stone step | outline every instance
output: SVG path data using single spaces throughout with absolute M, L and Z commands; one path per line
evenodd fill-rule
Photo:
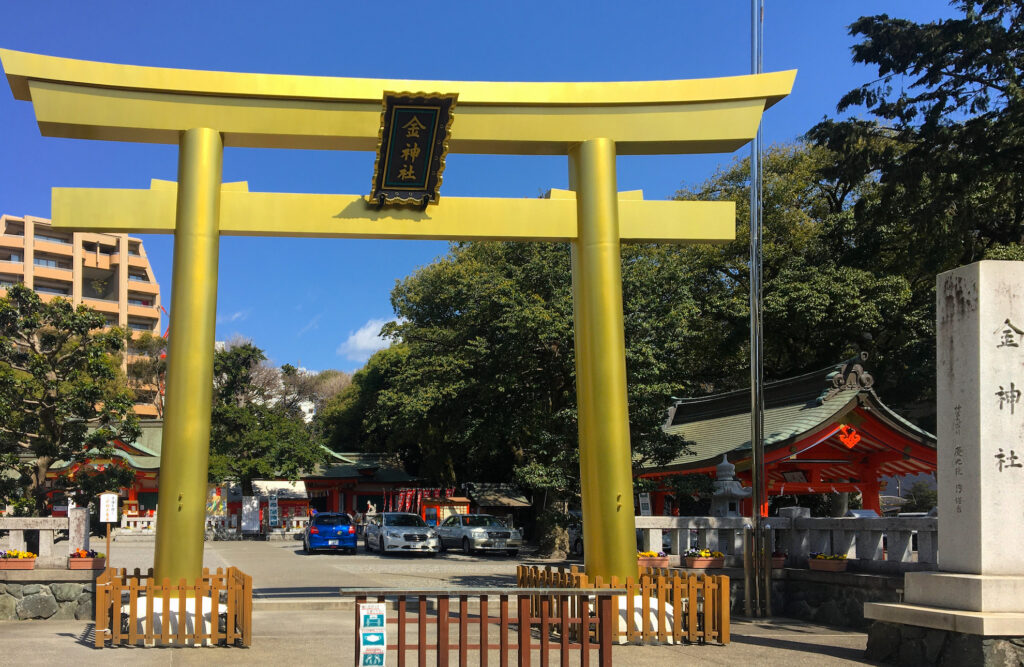
M 335 610 L 354 610 L 354 600 L 335 596 L 333 597 L 284 598 L 269 599 L 253 597 L 253 611 L 312 611 Z

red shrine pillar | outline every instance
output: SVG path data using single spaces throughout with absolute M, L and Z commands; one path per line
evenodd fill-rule
M 877 479 L 873 482 L 869 482 L 861 484 L 862 494 L 862 504 L 864 509 L 875 510 L 881 517 L 882 513 L 880 499 L 880 485 Z

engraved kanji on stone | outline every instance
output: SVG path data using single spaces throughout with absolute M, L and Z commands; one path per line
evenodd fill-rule
M 1018 340 L 1019 337 L 1024 336 L 1024 331 L 1018 328 L 1007 318 L 1001 326 L 994 332 L 1000 335 L 1000 341 L 996 348 L 1013 347 L 1020 347 Z
M 1015 388 L 1015 383 L 1011 382 L 1008 389 L 1006 389 L 1000 384 L 999 389 L 995 394 L 999 399 L 999 405 L 1001 411 L 1006 403 L 1009 407 L 1010 414 L 1014 414 L 1014 405 L 1021 400 L 1021 391 Z

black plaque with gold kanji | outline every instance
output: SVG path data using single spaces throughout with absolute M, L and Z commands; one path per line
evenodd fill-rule
M 371 198 L 377 204 L 408 204 L 424 206 L 438 201 L 456 98 L 457 94 L 397 93 L 385 93 Z

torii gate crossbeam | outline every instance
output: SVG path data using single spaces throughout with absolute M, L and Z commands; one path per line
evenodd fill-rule
M 0 49 L 0 58 L 15 98 L 33 102 L 40 130 L 45 136 L 179 144 L 178 185 L 155 182 L 149 191 L 53 189 L 53 225 L 98 231 L 173 232 L 175 238 L 171 326 L 175 332 L 169 355 L 155 566 L 155 577 L 196 580 L 202 567 L 219 239 L 221 234 L 571 242 L 582 494 L 587 573 L 606 578 L 636 576 L 636 567 L 619 250 L 621 242 L 721 242 L 734 238 L 734 206 L 725 202 L 645 202 L 635 193 L 616 193 L 615 156 L 735 151 L 754 137 L 764 110 L 790 93 L 796 71 L 701 80 L 595 83 L 522 83 L 385 80 L 193 71 L 87 62 Z M 372 208 L 361 196 L 251 193 L 241 184 L 221 184 L 222 153 L 225 146 L 343 150 L 376 150 L 382 97 L 386 91 L 458 93 L 458 108 L 448 150 L 463 153 L 567 155 L 572 192 L 554 191 L 548 199 L 445 198 L 423 211 Z

